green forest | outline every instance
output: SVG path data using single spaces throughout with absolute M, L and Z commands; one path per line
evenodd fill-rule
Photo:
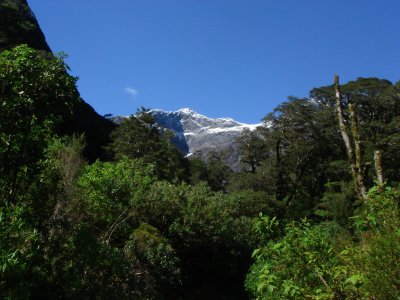
M 169 132 L 160 132 L 149 110 L 142 109 L 117 125 L 103 119 L 107 127 L 94 137 L 82 130 L 75 117 L 83 105 L 76 88 L 76 78 L 70 76 L 62 55 L 49 55 L 22 45 L 0 53 L 0 293 L 3 299 L 329 299 L 398 299 L 400 295 L 400 226 L 399 222 L 400 106 L 400 84 L 377 78 L 360 78 L 340 85 L 337 75 L 331 85 L 312 89 L 308 98 L 290 97 L 263 118 L 264 125 L 253 131 L 244 131 L 238 142 L 243 171 L 233 172 L 222 162 L 223 153 L 212 153 L 204 160 L 186 158 L 173 146 Z
M 5 0 L 0 2 L 0 299 L 176 299 L 180 300 L 215 299 L 354 299 L 383 300 L 400 299 L 400 84 L 379 78 L 359 78 L 343 83 L 332 73 L 332 85 L 312 88 L 306 98 L 290 96 L 271 112 L 266 111 L 262 126 L 253 131 L 245 130 L 237 141 L 242 171 L 234 171 L 224 163 L 225 152 L 211 152 L 203 159 L 185 156 L 172 144 L 173 132 L 159 128 L 150 110 L 144 107 L 117 125 L 108 117 L 99 115 L 79 95 L 76 77 L 71 76 L 64 54 L 52 53 L 26 0 Z

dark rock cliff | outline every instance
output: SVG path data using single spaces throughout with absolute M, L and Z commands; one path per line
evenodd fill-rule
M 35 17 L 26 0 L 0 0 L 0 51 L 12 48 L 20 44 L 26 44 L 34 49 L 51 53 L 51 49 L 47 43 L 44 35 Z M 68 119 L 63 121 L 60 127 L 60 134 L 85 133 L 86 137 L 87 146 L 85 154 L 90 161 L 99 158 L 103 159 L 107 158 L 103 147 L 109 143 L 109 135 L 116 125 L 112 122 L 96 113 L 94 109 L 80 98 L 77 98 L 78 104 L 72 116 Z
M 0 0 L 0 51 L 6 49 L 11 48 L 20 44 L 26 44 L 37 50 L 42 50 L 47 52 L 51 52 L 50 48 L 48 45 L 37 21 L 26 0 Z

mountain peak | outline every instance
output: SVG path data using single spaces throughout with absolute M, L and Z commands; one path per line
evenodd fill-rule
M 175 134 L 174 142 L 178 148 L 188 155 L 195 153 L 203 157 L 207 156 L 208 152 L 215 151 L 228 150 L 231 154 L 227 162 L 232 168 L 238 170 L 239 164 L 237 150 L 237 140 L 245 129 L 253 130 L 263 124 L 246 124 L 238 122 L 231 118 L 210 118 L 200 114 L 189 108 L 183 108 L 176 111 L 165 111 L 158 109 L 150 110 L 159 126 L 172 130 Z
M 181 112 L 179 113 L 190 114 L 197 114 L 193 109 L 187 108 L 182 108 L 177 111 L 178 113 Z

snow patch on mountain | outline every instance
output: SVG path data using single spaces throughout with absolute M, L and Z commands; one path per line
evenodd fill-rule
M 237 140 L 243 131 L 247 129 L 252 131 L 261 126 L 266 126 L 261 123 L 257 124 L 247 124 L 239 122 L 231 118 L 210 118 L 199 113 L 189 108 L 183 108 L 176 111 L 166 111 L 159 109 L 154 109 L 149 112 L 154 116 L 157 125 L 161 128 L 168 129 L 174 133 L 173 142 L 182 153 L 187 157 L 199 157 L 205 159 L 210 152 L 223 152 L 225 163 L 235 170 L 239 169 L 238 147 Z M 118 123 L 127 117 L 117 116 L 113 120 Z
M 233 169 L 238 169 L 239 164 L 237 150 L 237 141 L 244 129 L 254 130 L 259 126 L 264 126 L 261 124 L 247 124 L 236 121 L 231 118 L 210 118 L 200 114 L 189 108 L 183 108 L 176 111 L 167 111 L 156 109 L 150 111 L 154 116 L 158 125 L 162 127 L 170 129 L 175 135 L 174 142 L 181 151 L 187 156 L 194 156 L 206 157 L 208 153 L 215 151 L 219 152 L 224 151 L 226 154 L 226 161 Z

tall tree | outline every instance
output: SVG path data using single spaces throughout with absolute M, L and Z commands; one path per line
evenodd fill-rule
M 349 105 L 351 128 L 352 137 L 350 137 L 347 126 L 346 127 L 342 105 L 342 96 L 340 87 L 339 82 L 339 76 L 335 75 L 334 81 L 336 94 L 336 108 L 340 131 L 347 150 L 348 159 L 350 166 L 355 186 L 356 192 L 360 198 L 366 200 L 367 198 L 367 190 L 364 181 L 364 167 L 362 163 L 361 152 L 361 146 L 360 137 L 358 131 L 358 127 L 356 119 L 355 110 L 354 106 L 351 104 Z
M 158 128 L 154 118 L 148 110 L 142 108 L 135 114 L 123 120 L 115 130 L 111 134 L 112 143 L 108 147 L 113 153 L 115 158 L 119 159 L 125 156 L 132 158 L 142 158 L 144 162 L 152 164 L 159 178 L 173 180 L 177 179 L 182 180 L 187 178 L 187 167 L 185 157 L 176 148 L 171 142 L 171 138 L 168 132 L 163 132 Z
M 258 166 L 260 166 L 262 161 L 267 157 L 268 153 L 265 146 L 265 142 L 259 132 L 250 130 L 246 128 L 242 133 L 238 140 L 239 146 L 239 158 L 242 163 L 248 165 L 251 173 L 255 173 Z
M 318 199 L 321 196 L 326 175 L 327 163 L 331 156 L 335 156 L 335 151 L 330 148 L 334 148 L 330 139 L 332 133 L 329 129 L 332 125 L 332 116 L 331 111 L 308 99 L 291 98 L 277 107 L 274 111 L 263 119 L 266 125 L 263 129 L 268 150 L 270 154 L 269 162 L 270 169 L 269 173 L 275 177 L 275 193 L 278 200 L 287 200 L 289 206 L 293 205 L 293 201 L 301 195 L 303 205 L 313 207 L 312 198 Z M 307 205 L 305 199 L 311 202 Z M 332 139 L 335 144 L 336 139 Z
M 72 112 L 72 108 L 77 98 L 75 83 L 77 78 L 72 77 L 66 72 L 68 68 L 61 57 L 45 57 L 27 46 L 18 46 L 12 50 L 1 52 L 0 57 L 0 175 L 1 188 L 3 192 L 7 191 L 8 195 L 12 198 L 18 185 L 24 180 L 27 184 L 35 173 L 33 166 L 41 156 L 46 144 L 46 140 L 54 134 L 55 126 L 64 117 Z

